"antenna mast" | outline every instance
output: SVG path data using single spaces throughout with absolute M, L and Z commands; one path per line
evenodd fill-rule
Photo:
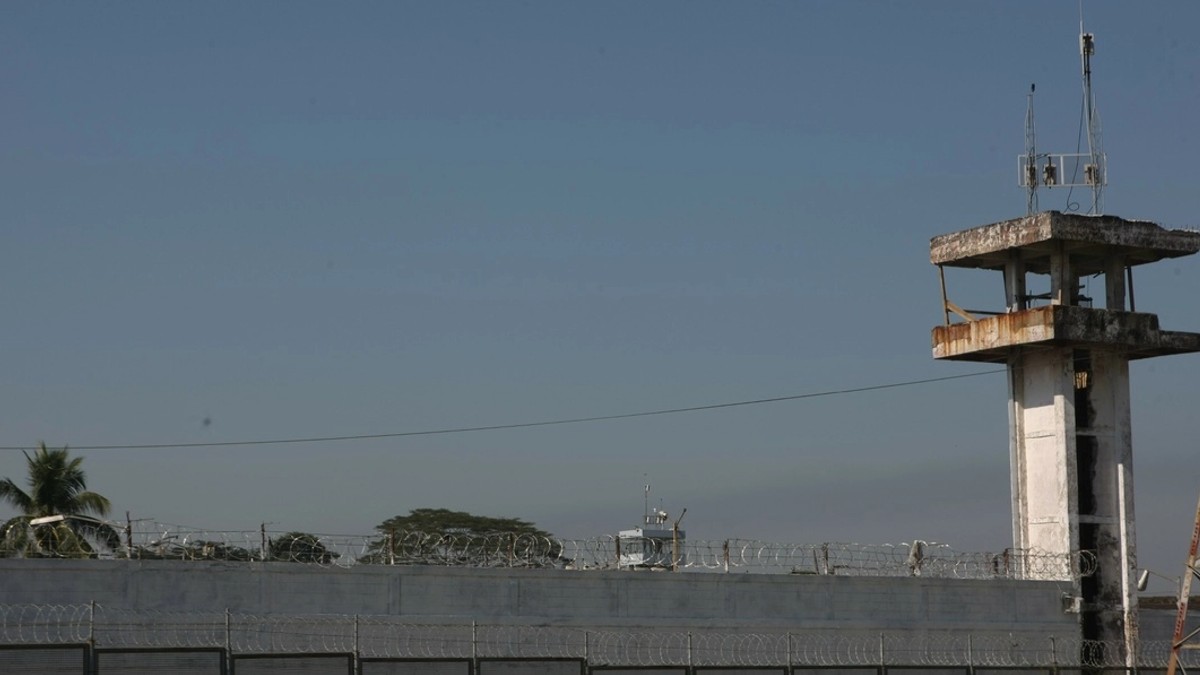
M 1038 211 L 1038 204 L 1037 192 L 1038 184 L 1038 173 L 1035 137 L 1033 100 L 1036 84 L 1031 84 L 1030 91 L 1027 97 L 1027 111 L 1025 129 L 1025 135 L 1026 155 L 1023 163 L 1024 177 L 1024 182 L 1027 188 L 1027 215 L 1032 215 Z
M 643 524 L 647 524 L 650 522 L 649 513 L 649 505 L 650 485 L 648 479 L 644 486 L 644 511 Z
M 1106 182 L 1104 160 L 1101 145 L 1099 117 L 1095 109 L 1095 102 L 1091 81 L 1091 59 L 1095 52 L 1095 41 L 1093 33 L 1085 33 L 1081 9 L 1080 28 L 1080 45 L 1085 113 L 1086 117 L 1089 157 L 1084 169 L 1085 183 L 1091 187 L 1092 201 L 1091 214 L 1098 215 L 1101 211 L 1101 203 L 1103 187 Z

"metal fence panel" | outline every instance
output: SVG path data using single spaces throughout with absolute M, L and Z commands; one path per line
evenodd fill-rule
M 65 645 L 59 646 L 40 645 L 36 646 L 0 646 L 0 673 L 7 675 L 83 675 L 87 672 L 87 647 L 83 645 Z
M 257 655 L 237 656 L 233 658 L 233 675 L 275 675 L 279 674 L 296 675 L 354 675 L 353 657 L 348 654 L 294 654 L 292 655 Z
M 415 659 L 411 660 L 391 659 L 360 659 L 360 675 L 471 675 L 471 662 L 462 660 L 437 660 Z
M 96 675 L 131 675 L 143 673 L 171 673 L 175 675 L 225 675 L 225 653 L 219 649 L 202 650 L 104 649 L 95 650 Z
M 479 661 L 479 675 L 585 675 L 585 663 L 581 660 L 494 660 L 487 659 Z
M 818 666 L 814 667 L 798 666 L 794 666 L 791 671 L 792 675 L 879 675 L 879 670 L 875 668 L 845 667 L 836 667 Z
M 695 670 L 696 675 L 788 675 L 787 670 L 783 668 L 757 667 L 740 668 L 698 667 Z
M 596 667 L 592 669 L 593 675 L 687 675 L 688 671 L 686 668 L 666 668 L 644 667 L 618 667 L 614 668 L 606 667 Z

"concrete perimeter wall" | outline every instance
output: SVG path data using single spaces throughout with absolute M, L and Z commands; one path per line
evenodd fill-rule
M 305 564 L 89 560 L 0 560 L 0 604 L 84 604 L 94 601 L 105 607 L 150 611 L 285 614 L 385 615 L 410 618 L 415 622 L 460 622 L 647 627 L 763 628 L 821 630 L 1016 632 L 1078 637 L 1077 615 L 1064 612 L 1060 585 L 1054 582 L 699 573 L 485 569 L 423 566 L 363 566 L 324 568 Z

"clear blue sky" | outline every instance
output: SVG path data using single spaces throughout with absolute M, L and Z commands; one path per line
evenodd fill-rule
M 1028 86 L 1036 81 L 1040 148 L 1073 152 L 1079 123 L 1078 3 L 842 2 L 789 3 L 12 3 L 0 8 L 0 228 L 0 308 L 7 322 L 1 339 L 0 445 L 79 445 L 217 441 L 406 431 L 621 413 L 836 389 L 987 370 L 930 360 L 928 329 L 940 320 L 936 274 L 927 261 L 930 236 L 1024 214 L 1024 196 L 1015 185 Z M 83 451 L 92 487 L 135 516 L 213 528 L 366 532 L 385 518 L 427 505 L 526 518 L 566 537 L 611 532 L 638 522 L 644 476 L 695 537 L 882 543 L 924 538 L 976 550 L 1010 545 L 1004 377 L 993 375 L 933 385 L 679 416 L 485 433 L 257 448 Z M 1198 4 L 1087 2 L 1088 29 L 1096 33 L 1095 83 L 1111 171 L 1105 211 L 1186 228 L 1200 222 Z M 1134 365 L 1134 413 L 1141 562 L 1174 575 L 1185 552 L 1197 490 L 1197 355 Z M 1200 330 L 1200 260 L 1183 260 L 1138 273 L 1137 302 L 1175 330 Z M 963 274 L 951 281 L 998 304 L 1000 280 Z M 21 453 L 0 453 L 0 475 L 24 477 Z M 1065 193 L 1043 194 L 1043 208 L 1065 208 Z

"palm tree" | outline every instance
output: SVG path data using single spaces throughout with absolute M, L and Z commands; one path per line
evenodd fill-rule
M 27 481 L 29 492 L 23 491 L 10 477 L 0 481 L 0 499 L 23 513 L 0 525 L 0 555 L 16 555 L 62 557 L 94 557 L 96 544 L 114 551 L 121 545 L 119 535 L 113 527 L 93 516 L 105 516 L 110 510 L 110 501 L 99 494 L 87 490 L 85 473 L 80 467 L 83 457 L 70 458 L 66 448 L 50 450 L 42 442 L 32 456 L 25 452 L 29 475 Z

